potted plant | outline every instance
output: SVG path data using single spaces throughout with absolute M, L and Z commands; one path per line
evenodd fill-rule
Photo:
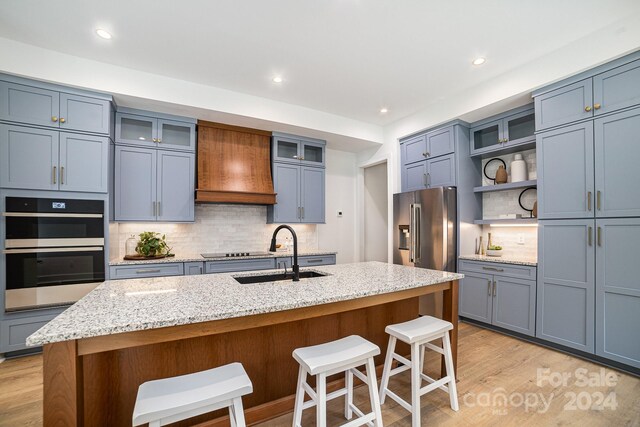
M 140 239 L 137 244 L 136 248 L 136 252 L 140 255 L 147 257 L 157 257 L 172 256 L 171 249 L 166 242 L 166 235 L 160 235 L 160 233 L 154 232 L 143 232 L 139 234 Z

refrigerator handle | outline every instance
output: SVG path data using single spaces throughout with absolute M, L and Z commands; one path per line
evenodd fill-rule
M 410 218 L 409 233 L 410 237 L 409 248 L 409 261 L 413 263 L 415 260 L 414 261 L 415 238 L 414 209 L 414 204 L 410 204 Z
M 414 262 L 420 262 L 421 258 L 421 208 L 421 204 L 414 204 L 414 237 L 415 235 L 414 242 Z

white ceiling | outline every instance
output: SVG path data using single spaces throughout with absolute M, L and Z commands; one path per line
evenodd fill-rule
M 439 1 L 413 0 L 181 0 L 58 0 L 50 2 L 31 0 L 1 0 L 0 5 L 0 37 L 99 61 L 307 107 L 382 126 L 416 112 L 426 106 L 463 92 L 607 27 L 632 14 L 640 13 L 640 0 L 533 0 Z M 106 28 L 114 35 L 111 41 L 101 40 L 93 33 L 96 27 Z M 486 65 L 474 68 L 470 61 L 477 56 L 486 56 Z M 270 80 L 276 74 L 284 76 L 284 83 L 277 85 Z M 380 115 L 380 107 L 389 107 L 389 114 Z

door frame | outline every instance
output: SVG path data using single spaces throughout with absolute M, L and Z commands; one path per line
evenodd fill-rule
M 356 206 L 358 222 L 357 227 L 356 259 L 363 263 L 365 255 L 365 243 L 364 198 L 365 190 L 364 169 L 386 163 L 387 167 L 387 263 L 393 263 L 393 253 L 392 249 L 393 237 L 392 231 L 393 225 L 393 194 L 396 183 L 394 179 L 398 172 L 397 168 L 394 167 L 393 153 L 386 153 L 381 156 L 374 156 L 364 163 L 358 165 L 356 193 L 357 197 L 357 206 Z

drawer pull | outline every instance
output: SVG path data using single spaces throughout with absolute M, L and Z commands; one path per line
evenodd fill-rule
M 322 259 L 315 259 L 311 260 L 306 260 L 306 262 L 310 264 L 311 263 L 321 263 L 322 261 Z
M 137 275 L 138 274 L 151 273 L 159 273 L 162 271 L 159 269 L 138 269 L 140 270 L 136 270 Z
M 501 272 L 505 271 L 504 270 L 504 269 L 492 267 L 488 267 L 485 266 L 481 267 L 485 270 Z

